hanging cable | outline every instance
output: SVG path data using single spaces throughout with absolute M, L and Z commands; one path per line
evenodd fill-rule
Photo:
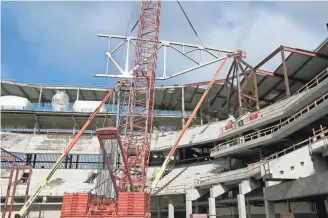
M 132 33 L 138 24 L 139 23 L 139 19 L 138 19 L 134 26 L 132 28 L 130 32 L 131 33 Z M 145 10 L 147 10 L 152 2 L 153 1 L 149 1 L 148 5 Z
M 177 2 L 179 5 L 181 9 L 185 16 L 185 17 L 187 20 L 193 31 L 200 42 L 203 47 L 204 45 L 202 42 L 202 41 L 198 35 L 190 20 L 187 15 L 180 2 L 177 0 Z
M 129 19 L 127 27 L 125 34 L 125 37 L 127 37 L 128 31 L 130 26 L 132 15 L 134 8 L 135 1 L 132 1 L 132 7 L 130 12 Z M 125 47 L 125 45 L 123 44 L 120 56 L 120 62 L 122 62 L 122 57 L 123 51 Z M 116 71 L 116 74 L 118 74 L 118 71 Z M 127 43 L 129 43 L 128 41 Z

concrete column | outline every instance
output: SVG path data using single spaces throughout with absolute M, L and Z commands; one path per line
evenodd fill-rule
M 238 206 L 238 210 L 239 218 L 246 218 L 246 211 L 245 196 L 244 194 L 238 194 L 237 197 Z
M 158 195 L 157 200 L 157 218 L 161 218 L 161 209 L 160 202 L 160 198 Z
M 41 104 L 42 94 L 43 89 L 41 85 L 39 96 L 38 103 L 38 108 L 40 109 Z
M 216 207 L 215 198 L 211 197 L 207 200 L 209 200 L 209 208 L 208 215 L 209 213 L 209 218 L 216 218 Z
M 172 199 L 168 199 L 168 218 L 174 218 L 174 205 Z
M 186 200 L 186 218 L 190 218 L 190 216 L 192 213 L 192 201 L 190 200 Z
M 284 52 L 284 51 L 283 47 L 281 50 L 282 66 L 284 75 L 284 79 L 286 91 L 286 95 L 287 97 L 290 96 L 290 89 L 289 85 L 288 76 L 286 64 Z
M 264 201 L 265 205 L 265 208 L 266 218 L 275 218 L 275 213 L 274 202 L 266 201 Z M 282 182 L 280 181 L 265 181 L 265 186 L 267 187 L 279 184 L 280 183 Z M 265 188 L 263 188 L 263 192 L 265 192 Z
M 202 108 L 200 108 L 200 120 L 202 126 L 203 124 L 203 115 Z
M 185 116 L 185 106 L 184 102 L 185 104 L 184 97 L 184 86 L 182 86 L 181 100 L 182 108 L 182 127 L 186 126 L 185 125 L 185 118 L 184 120 Z
M 317 197 L 315 200 L 315 202 L 317 210 L 317 217 L 320 218 L 327 218 L 327 211 L 325 205 L 325 198 L 323 197 Z
M 198 214 L 199 214 L 199 204 L 197 200 L 195 202 L 195 213 Z
M 78 87 L 77 92 L 76 101 L 80 100 L 79 99 L 80 89 Z
M 265 208 L 266 218 L 275 218 L 275 213 L 274 202 L 265 201 Z
M 186 148 L 184 148 L 186 147 L 182 148 L 182 154 L 183 152 L 182 156 L 183 154 L 183 160 L 187 159 L 186 158 Z

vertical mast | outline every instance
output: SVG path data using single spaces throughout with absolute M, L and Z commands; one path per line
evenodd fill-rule
M 156 75 L 157 59 L 157 55 L 159 36 L 160 17 L 161 1 L 141 1 L 141 8 L 138 26 L 137 37 L 134 55 L 134 63 L 135 69 L 133 72 L 133 77 L 129 85 L 130 94 L 128 99 L 127 112 L 125 118 L 125 128 L 123 140 L 123 146 L 128 158 L 128 166 L 132 179 L 133 188 L 132 186 L 131 191 L 139 191 L 143 192 L 145 187 L 150 154 L 151 136 L 153 125 L 153 117 Z M 126 191 L 128 182 L 124 181 Z

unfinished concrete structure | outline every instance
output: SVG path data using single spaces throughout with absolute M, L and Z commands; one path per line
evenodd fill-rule
M 190 128 L 186 132 L 169 166 L 165 171 L 153 193 L 151 204 L 152 217 L 188 217 L 192 214 L 206 214 L 210 217 L 274 217 L 278 214 L 293 214 L 297 217 L 327 217 L 327 177 L 328 165 L 327 160 L 328 132 L 327 128 L 328 98 L 328 40 L 326 40 L 313 52 L 282 46 L 253 68 L 244 60 L 234 59 L 226 79 L 216 81 Z M 2 156 L 16 158 L 15 166 L 27 165 L 33 168 L 27 193 L 25 186 L 16 186 L 14 196 L 2 196 L 2 211 L 6 200 L 13 199 L 12 210 L 14 214 L 23 204 L 26 194 L 34 193 L 42 179 L 56 161 L 63 150 L 90 115 L 90 110 L 73 111 L 72 107 L 65 111 L 54 111 L 50 105 L 52 97 L 58 90 L 67 92 L 71 107 L 76 100 L 101 101 L 109 89 L 104 88 L 45 86 L 25 84 L 8 81 L 1 81 L 2 96 L 9 95 L 23 97 L 29 100 L 33 105 L 26 108 L 4 105 L 1 109 L 2 132 L 1 137 Z M 106 174 L 104 161 L 99 152 L 99 143 L 95 133 L 96 128 L 115 126 L 117 119 L 117 101 L 119 93 L 115 93 L 111 103 L 106 105 L 108 112 L 99 113 L 59 168 L 33 205 L 29 217 L 60 217 L 63 196 L 65 192 L 93 192 L 108 195 L 112 194 L 111 184 Z M 201 83 L 156 87 L 155 95 L 154 129 L 151 140 L 151 156 L 147 185 L 150 185 L 192 111 L 209 81 Z M 259 68 L 275 54 L 282 54 L 282 64 L 273 72 L 267 72 Z M 1 176 L 10 178 L 11 166 L 7 162 L 2 162 Z M 9 180 L 1 180 L 1 192 L 5 193 L 8 189 Z M 113 150 L 112 165 L 120 164 L 117 151 Z M 26 175 L 22 171 L 17 177 L 26 184 Z M 284 51 L 293 53 L 285 59 Z M 243 73 L 240 78 L 236 72 Z M 162 42 L 166 48 L 168 42 Z

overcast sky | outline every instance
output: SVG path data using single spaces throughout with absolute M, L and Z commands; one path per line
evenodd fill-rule
M 132 11 L 130 27 L 138 20 L 140 2 L 1 2 L 1 25 L 2 79 L 14 79 L 19 82 L 79 85 L 98 85 L 113 86 L 113 79 L 94 78 L 93 73 L 104 73 L 106 69 L 106 60 L 107 40 L 97 37 L 98 33 L 125 35 L 130 17 Z M 275 49 L 281 45 L 311 50 L 315 49 L 328 35 L 325 25 L 328 21 L 328 2 L 222 2 L 180 1 L 204 44 L 208 46 L 232 50 L 241 49 L 247 52 L 247 61 L 254 66 Z M 200 44 L 179 7 L 176 1 L 162 2 L 160 35 L 160 39 L 189 43 Z M 209 80 L 220 65 L 216 64 L 205 69 L 167 81 L 157 84 L 169 84 L 186 83 Z M 191 62 L 176 54 L 172 54 L 168 60 L 168 71 L 172 73 L 189 66 L 194 66 Z M 277 66 L 277 61 L 274 60 L 263 69 L 274 70 Z M 227 68 L 219 78 L 224 77 Z M 131 35 L 136 36 L 135 30 Z

